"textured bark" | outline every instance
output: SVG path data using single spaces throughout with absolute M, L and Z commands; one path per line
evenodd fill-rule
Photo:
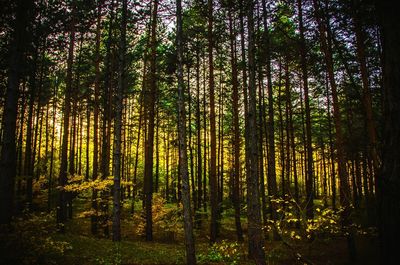
M 246 178 L 247 186 L 247 197 L 248 233 L 249 255 L 255 262 L 258 265 L 266 264 L 264 249 L 264 238 L 261 223 L 261 215 L 259 197 L 258 155 L 256 125 L 256 77 L 255 52 L 254 21 L 253 17 L 254 7 L 254 1 L 250 0 L 248 4 L 247 16 L 248 20 L 248 55 L 249 77 L 249 101 L 247 118 L 248 120 L 249 154 L 249 171 Z
M 69 129 L 71 107 L 72 77 L 73 74 L 72 69 L 74 58 L 75 34 L 75 22 L 73 18 L 70 25 L 69 42 L 69 46 L 67 64 L 66 87 L 64 99 L 63 118 L 63 130 L 61 152 L 61 161 L 59 177 L 58 184 L 61 188 L 59 195 L 57 209 L 57 220 L 58 228 L 61 232 L 65 232 L 65 223 L 67 219 L 67 192 L 64 191 L 63 188 L 67 183 L 68 167 L 68 151 L 69 133 Z M 74 2 L 72 8 L 74 13 L 75 11 Z
M 98 0 L 97 7 L 96 35 L 95 54 L 95 69 L 94 92 L 94 100 L 93 105 L 94 109 L 93 126 L 93 154 L 92 177 L 92 182 L 98 178 L 98 173 L 99 165 L 98 163 L 99 159 L 98 155 L 99 151 L 99 141 L 98 137 L 99 123 L 99 101 L 100 79 L 100 49 L 101 27 L 101 20 L 102 4 L 103 0 Z M 97 196 L 97 192 L 94 188 L 92 191 L 92 201 L 91 206 L 94 213 L 91 217 L 91 234 L 97 234 L 98 227 L 97 226 L 97 213 L 98 209 Z
M 122 136 L 122 120 L 123 98 L 125 79 L 125 64 L 126 42 L 127 9 L 127 0 L 122 0 L 122 16 L 121 18 L 119 55 L 118 84 L 117 91 L 115 97 L 114 139 L 113 158 L 113 174 L 114 178 L 113 195 L 113 222 L 112 227 L 113 237 L 113 241 L 121 241 L 121 222 L 120 218 L 121 212 L 121 164 L 122 152 L 121 148 Z
M 218 192 L 217 188 L 216 148 L 216 131 L 215 108 L 215 99 L 214 92 L 215 94 L 214 73 L 214 63 L 213 52 L 214 48 L 213 27 L 213 0 L 208 0 L 208 46 L 209 80 L 209 88 L 210 110 L 210 171 L 209 175 L 210 189 L 211 219 L 210 228 L 210 241 L 215 242 L 217 238 L 218 228 L 217 217 L 218 219 Z
M 196 52 L 196 117 L 197 139 L 197 190 L 198 194 L 197 199 L 197 209 L 201 209 L 203 193 L 202 186 L 202 163 L 201 140 L 201 124 L 200 101 L 200 56 L 199 49 L 197 49 Z
M 305 111 L 306 117 L 306 177 L 306 214 L 308 219 L 313 219 L 314 215 L 313 213 L 314 199 L 313 194 L 314 196 L 313 181 L 314 177 L 313 170 L 313 150 L 312 146 L 311 123 L 311 114 L 309 100 L 308 76 L 307 63 L 307 50 L 305 41 L 304 36 L 303 13 L 302 8 L 302 0 L 297 0 L 298 8 L 299 23 L 300 41 L 300 59 L 302 76 L 304 96 Z
M 234 32 L 234 22 L 232 17 L 233 5 L 231 0 L 229 10 L 229 21 L 230 43 L 231 66 L 232 70 L 232 97 L 233 119 L 233 123 L 234 139 L 233 143 L 234 157 L 233 182 L 233 201 L 235 213 L 235 220 L 236 232 L 238 241 L 243 241 L 243 234 L 240 217 L 240 196 L 239 192 L 240 170 L 240 139 L 239 116 L 239 104 L 238 81 L 238 70 L 237 66 L 236 45 L 236 36 Z
M 382 151 L 382 164 L 377 181 L 379 204 L 379 223 L 381 246 L 381 255 L 380 264 L 394 265 L 398 263 L 397 241 L 400 235 L 399 225 L 400 221 L 399 193 L 400 183 L 400 111 L 400 29 L 398 26 L 400 23 L 400 18 L 398 14 L 398 9 L 395 1 L 381 0 L 376 2 L 378 18 L 380 24 L 383 48 L 384 98 L 383 144 Z
M 178 88 L 178 137 L 179 141 L 180 173 L 182 177 L 182 197 L 184 216 L 184 228 L 186 252 L 186 262 L 188 265 L 192 265 L 196 264 L 195 247 L 194 243 L 193 228 L 191 212 L 190 191 L 188 169 L 186 126 L 185 99 L 183 72 L 183 44 L 182 39 L 183 35 L 182 22 L 182 5 L 181 0 L 176 0 L 177 16 L 177 34 L 176 38 L 177 48 L 177 54 L 178 66 L 177 70 Z
M 271 66 L 270 49 L 270 43 L 268 31 L 267 16 L 266 1 L 262 0 L 262 1 L 264 36 L 266 68 L 267 85 L 268 97 L 268 119 L 267 126 L 268 148 L 267 158 L 268 160 L 268 169 L 267 173 L 268 187 L 268 196 L 277 196 L 276 168 L 274 131 L 275 130 L 274 119 L 274 106 L 273 90 Z M 272 217 L 274 219 L 276 215 L 272 206 L 271 205 Z
M 370 159 L 372 160 L 374 172 L 377 172 L 379 165 L 379 161 L 377 149 L 377 138 L 375 121 L 373 116 L 372 103 L 372 97 L 370 88 L 369 83 L 368 73 L 367 62 L 365 51 L 365 32 L 362 26 L 362 18 L 359 12 L 361 5 L 360 0 L 353 0 L 353 16 L 354 30 L 356 39 L 356 43 L 357 59 L 359 66 L 361 75 L 362 87 L 362 101 L 364 109 L 364 114 L 366 119 L 366 123 L 368 134 L 369 146 L 369 150 Z
M 344 229 L 351 224 L 350 215 L 350 188 L 348 180 L 348 176 L 346 166 L 344 144 L 344 138 L 342 128 L 341 110 L 339 106 L 338 90 L 335 78 L 334 65 L 333 61 L 331 32 L 330 31 L 329 20 L 323 12 L 319 0 L 313 0 L 313 4 L 320 37 L 320 45 L 324 55 L 327 73 L 332 96 L 333 118 L 335 129 L 335 140 L 337 155 L 338 172 L 340 184 L 340 204 L 344 209 L 341 215 L 341 224 Z M 348 240 L 349 258 L 353 263 L 356 257 L 355 248 L 354 236 L 352 233 L 348 233 L 347 240 Z
M 33 178 L 34 168 L 34 162 L 32 152 L 33 140 L 33 124 L 34 108 L 36 93 L 36 78 L 38 54 L 38 50 L 35 49 L 33 57 L 33 62 L 31 68 L 29 79 L 29 103 L 28 114 L 27 127 L 26 140 L 25 151 L 24 172 L 26 180 L 26 196 L 29 209 L 32 199 Z
M 151 46 L 150 67 L 149 80 L 148 78 L 149 86 L 149 90 L 146 90 L 145 99 L 146 104 L 147 134 L 145 145 L 145 161 L 144 184 L 145 205 L 146 219 L 146 240 L 150 241 L 153 239 L 152 218 L 152 203 L 153 181 L 153 163 L 155 120 L 155 106 L 157 90 L 156 69 L 156 52 L 157 46 L 156 39 L 158 8 L 158 0 L 154 0 L 152 8 L 151 35 L 150 46 Z
M 16 172 L 16 141 L 15 137 L 16 133 L 16 125 L 20 78 L 22 71 L 22 67 L 25 60 L 24 55 L 27 43 L 26 30 L 29 23 L 29 12 L 33 4 L 32 0 L 18 0 L 16 7 L 16 16 L 14 24 L 12 40 L 10 44 L 10 58 L 6 93 L 3 111 L 2 126 L 2 140 L 0 164 L 0 224 L 9 224 L 12 218 L 14 209 L 14 196 Z

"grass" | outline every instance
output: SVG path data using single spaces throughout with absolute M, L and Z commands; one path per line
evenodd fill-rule
M 69 252 L 68 250 L 63 257 L 65 264 L 141 264 L 145 265 L 152 264 L 184 264 L 184 249 L 183 245 L 175 244 L 169 244 L 153 242 L 137 241 L 132 241 L 124 240 L 118 243 L 115 243 L 108 239 L 103 239 L 73 234 L 68 234 L 64 235 L 56 235 L 54 238 L 61 241 L 69 242 L 72 248 Z
M 87 198 L 77 197 L 74 201 L 74 218 L 66 223 L 66 234 L 55 233 L 55 213 L 39 215 L 29 218 L 16 225 L 16 231 L 6 237 L 0 233 L 0 264 L 54 264 L 67 265 L 71 264 L 94 265 L 104 265 L 108 264 L 117 265 L 160 265 L 185 264 L 185 249 L 182 229 L 174 230 L 174 236 L 170 237 L 168 233 L 158 226 L 154 225 L 154 241 L 148 242 L 136 231 L 139 225 L 130 212 L 130 203 L 124 203 L 121 226 L 122 236 L 122 241 L 118 243 L 112 242 L 110 238 L 102 237 L 100 228 L 98 237 L 90 234 L 90 218 L 81 216 L 80 213 L 90 208 Z M 209 245 L 208 230 L 209 225 L 206 213 L 200 227 L 195 229 L 196 247 L 196 253 L 200 264 L 223 265 L 234 265 L 238 264 L 249 265 L 254 263 L 247 258 L 247 242 L 236 244 L 236 236 L 233 210 L 228 209 L 222 213 L 220 235 L 221 240 L 214 246 Z M 296 257 L 296 253 L 300 253 L 316 264 L 333 264 L 342 265 L 347 264 L 347 253 L 346 242 L 344 238 L 326 238 L 322 240 L 315 240 L 311 243 L 306 241 L 292 242 L 294 248 L 290 249 L 280 241 L 267 241 L 265 247 L 266 256 L 268 265 L 279 265 L 302 264 Z M 359 237 L 357 241 L 359 256 L 358 264 L 376 264 L 377 260 L 377 238 Z M 176 208 L 176 204 L 166 204 L 165 208 L 172 209 Z M 242 227 L 246 233 L 246 219 L 242 218 Z M 69 246 L 60 250 L 59 244 Z M 137 210 L 141 208 L 139 202 L 136 206 Z

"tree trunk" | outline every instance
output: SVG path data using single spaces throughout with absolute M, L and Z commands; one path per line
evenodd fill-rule
M 341 109 L 340 111 L 336 80 L 335 79 L 331 40 L 329 26 L 329 20 L 324 15 L 320 6 L 319 0 L 313 0 L 314 8 L 316 14 L 316 18 L 318 26 L 321 48 L 324 54 L 328 77 L 330 87 L 332 94 L 332 100 L 335 131 L 335 142 L 337 151 L 338 171 L 340 183 L 340 204 L 344 209 L 341 215 L 341 221 L 343 229 L 344 228 L 351 224 L 350 217 L 350 189 L 348 181 L 348 176 L 346 166 L 344 147 L 344 138 L 342 130 Z M 351 262 L 355 260 L 355 252 L 354 239 L 352 233 L 349 233 L 347 237 L 350 257 Z
M 277 194 L 276 172 L 275 149 L 275 145 L 274 132 L 275 128 L 274 123 L 274 107 L 273 88 L 271 72 L 270 43 L 268 31 L 267 16 L 266 1 L 262 0 L 263 17 L 264 37 L 265 46 L 266 54 L 266 75 L 267 79 L 268 99 L 268 120 L 267 124 L 268 148 L 268 155 L 267 153 L 268 165 L 267 177 L 268 183 L 268 196 L 276 196 Z M 272 218 L 275 219 L 275 211 L 271 204 Z
M 240 170 L 240 139 L 239 116 L 239 104 L 238 81 L 238 74 L 236 52 L 236 35 L 234 32 L 234 22 L 232 17 L 233 7 L 232 0 L 230 0 L 229 15 L 230 48 L 231 56 L 232 80 L 232 98 L 233 120 L 234 139 L 233 143 L 234 157 L 233 182 L 233 201 L 235 213 L 235 220 L 236 230 L 238 241 L 243 241 L 243 234 L 240 217 L 240 196 L 239 192 Z
M 125 78 L 125 70 L 126 36 L 127 14 L 127 0 L 122 0 L 122 12 L 120 32 L 119 60 L 118 79 L 118 85 L 117 92 L 115 96 L 115 106 L 114 133 L 113 163 L 114 186 L 113 187 L 113 222 L 112 226 L 113 234 L 113 241 L 121 241 L 121 230 L 120 226 L 121 204 L 121 160 L 122 154 L 121 150 L 122 132 L 122 120 L 123 98 Z
M 99 157 L 98 159 L 99 147 L 98 131 L 99 129 L 99 107 L 100 73 L 100 49 L 101 27 L 101 20 L 102 6 L 103 0 L 98 0 L 97 5 L 97 12 L 96 33 L 95 56 L 95 69 L 94 92 L 94 100 L 93 104 L 94 108 L 93 135 L 93 156 L 92 181 L 95 181 L 98 177 L 98 171 L 99 165 L 98 166 Z M 97 221 L 98 211 L 97 194 L 97 190 L 92 189 L 92 200 L 91 207 L 94 212 L 91 218 L 91 234 L 97 234 Z
M 151 51 L 149 81 L 149 89 L 146 94 L 146 106 L 148 127 L 145 148 L 145 159 L 144 182 L 145 207 L 146 217 L 146 240 L 150 242 L 153 238 L 153 233 L 152 208 L 153 176 L 153 161 L 155 114 L 155 106 L 157 89 L 156 70 L 156 64 L 157 48 L 156 37 L 158 9 L 158 0 L 154 0 L 152 8 L 151 35 L 151 42 L 150 40 Z
M 186 262 L 188 265 L 192 265 L 196 264 L 195 248 L 194 241 L 192 219 L 191 213 L 190 192 L 188 169 L 186 134 L 186 121 L 184 88 L 183 69 L 183 48 L 182 37 L 183 33 L 182 24 L 182 11 L 181 0 L 176 0 L 177 16 L 177 34 L 176 38 L 177 48 L 177 54 L 178 66 L 177 70 L 178 88 L 178 124 L 180 167 L 180 171 L 182 178 L 182 197 L 184 216 L 184 229 L 185 235 L 186 257 Z
M 74 58 L 75 36 L 75 19 L 73 16 L 70 26 L 69 46 L 67 64 L 66 87 L 64 100 L 63 117 L 63 131 L 61 151 L 61 160 L 59 178 L 58 184 L 61 188 L 59 192 L 59 199 L 57 209 L 57 220 L 58 228 L 63 234 L 65 231 L 65 223 L 67 219 L 67 192 L 63 190 L 64 186 L 67 184 L 68 164 L 68 150 L 69 130 L 69 126 L 71 107 L 72 79 L 72 70 Z M 75 13 L 75 3 L 72 3 L 72 12 Z
M 381 264 L 393 265 L 398 263 L 398 256 L 396 246 L 400 234 L 398 226 L 400 222 L 399 197 L 400 169 L 400 114 L 400 52 L 399 48 L 400 44 L 400 29 L 398 26 L 400 21 L 396 6 L 396 2 L 385 0 L 387 1 L 376 1 L 378 19 L 381 28 L 383 48 L 384 98 L 384 122 L 382 156 L 382 164 L 377 182 L 379 203 L 379 226 L 381 246 Z
M 306 165 L 307 163 L 306 172 L 306 214 L 308 219 L 314 219 L 313 207 L 314 209 L 314 202 L 313 193 L 314 195 L 313 182 L 314 177 L 313 170 L 313 151 L 312 146 L 311 123 L 311 114 L 309 100 L 308 76 L 307 63 L 307 49 L 304 37 L 303 15 L 302 6 L 302 0 L 297 0 L 298 7 L 299 21 L 300 43 L 300 56 L 304 96 L 306 120 Z
M 211 219 L 210 228 L 210 241 L 215 242 L 217 238 L 218 228 L 217 217 L 218 219 L 218 197 L 216 169 L 216 127 L 215 114 L 214 77 L 214 72 L 213 51 L 214 47 L 213 30 L 213 0 L 208 0 L 208 42 L 209 84 L 210 112 L 210 171 L 209 175 L 210 189 Z
M 247 198 L 248 232 L 249 256 L 254 260 L 257 265 L 261 265 L 266 264 L 264 249 L 264 239 L 261 222 L 261 215 L 259 197 L 258 155 L 256 125 L 256 74 L 255 53 L 254 18 L 253 20 L 254 5 L 254 1 L 250 0 L 248 4 L 247 16 L 248 20 L 248 55 L 249 77 L 249 101 L 247 117 L 248 121 L 249 153 L 249 172 L 247 172 Z
M 15 140 L 16 128 L 17 110 L 18 104 L 20 79 L 23 65 L 25 60 L 24 56 L 26 47 L 26 41 L 27 27 L 29 23 L 29 13 L 34 2 L 30 0 L 18 0 L 16 7 L 16 14 L 13 29 L 13 36 L 10 45 L 10 58 L 7 85 L 3 112 L 2 127 L 2 140 L 0 164 L 0 224 L 10 224 L 14 211 L 14 196 L 16 172 L 16 138 Z

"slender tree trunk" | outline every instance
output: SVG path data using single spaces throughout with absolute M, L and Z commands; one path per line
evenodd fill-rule
M 111 109 L 112 103 L 110 99 L 112 91 L 112 77 L 111 73 L 112 69 L 111 60 L 112 54 L 113 31 L 114 17 L 114 6 L 115 2 L 112 0 L 110 4 L 110 9 L 109 11 L 110 15 L 108 29 L 107 28 L 108 34 L 107 39 L 105 44 L 106 48 L 104 76 L 104 89 L 102 101 L 103 105 L 102 130 L 101 172 L 102 176 L 102 181 L 109 177 L 110 173 L 110 169 L 109 165 L 110 159 L 110 152 L 111 116 Z M 103 232 L 106 237 L 110 236 L 109 235 L 108 214 L 109 192 L 106 190 L 101 192 L 101 227 L 103 228 Z
M 207 106 L 206 94 L 206 65 L 207 64 L 203 63 L 204 67 L 203 68 L 203 135 L 204 155 L 204 164 L 203 169 L 204 167 L 203 182 L 203 208 L 204 212 L 207 212 L 207 169 L 209 172 L 209 166 L 207 166 L 207 161 L 209 161 L 207 158 L 208 151 L 207 140 L 207 111 L 206 104 Z
M 99 159 L 98 155 L 99 151 L 99 141 L 98 137 L 99 125 L 99 107 L 100 73 L 100 49 L 101 27 L 101 17 L 103 0 L 97 0 L 97 12 L 96 33 L 95 56 L 95 69 L 94 92 L 94 100 L 93 105 L 94 109 L 93 126 L 93 156 L 92 181 L 97 180 L 98 176 L 98 171 L 99 167 L 98 163 Z M 91 217 L 91 234 L 97 234 L 98 228 L 98 212 L 97 193 L 97 189 L 92 189 L 92 201 L 91 206 L 94 213 Z
M 286 156 L 284 146 L 284 126 L 283 122 L 282 103 L 282 97 L 283 99 L 282 90 L 282 63 L 280 58 L 279 61 L 278 82 L 278 96 L 277 100 L 278 106 L 278 116 L 279 124 L 278 122 L 279 134 L 279 146 L 281 177 L 282 197 L 284 197 L 287 191 L 286 192 L 285 181 L 286 183 L 285 177 L 285 173 Z
M 214 72 L 213 51 L 214 47 L 213 28 L 213 0 L 208 0 L 208 42 L 209 84 L 210 112 L 210 172 L 209 176 L 210 186 L 210 196 L 211 212 L 210 235 L 210 241 L 215 242 L 217 238 L 218 229 L 218 225 L 217 221 L 218 217 L 218 197 L 216 169 L 216 132 L 215 109 L 215 103 L 214 90 L 215 86 L 214 81 Z
M 177 16 L 177 38 L 176 36 L 178 66 L 177 70 L 178 88 L 178 130 L 180 165 L 180 172 L 182 177 L 183 191 L 182 197 L 184 216 L 185 245 L 186 247 L 186 261 L 188 265 L 192 265 L 196 264 L 195 248 L 194 241 L 192 219 L 191 213 L 190 192 L 188 169 L 186 137 L 186 121 L 184 88 L 183 69 L 183 48 L 182 37 L 183 33 L 182 24 L 182 11 L 181 0 L 176 0 Z
M 249 154 L 249 170 L 246 181 L 247 183 L 247 198 L 248 232 L 249 256 L 254 260 L 257 265 L 266 264 L 264 249 L 264 239 L 261 222 L 261 214 L 259 198 L 259 184 L 257 136 L 256 129 L 257 124 L 256 117 L 256 74 L 255 51 L 255 45 L 254 22 L 253 14 L 254 10 L 254 1 L 252 0 L 248 4 L 247 10 L 248 26 L 248 56 L 249 78 L 249 97 L 247 118 L 248 120 Z
M 113 196 L 113 222 L 112 226 L 113 234 L 113 241 L 121 241 L 120 214 L 121 216 L 121 160 L 122 154 L 121 150 L 122 134 L 122 122 L 123 100 L 125 77 L 126 32 L 127 18 L 127 0 L 122 0 L 122 14 L 120 32 L 119 60 L 118 79 L 118 86 L 115 101 L 114 137 L 113 160 L 113 173 L 114 177 Z
M 26 198 L 28 205 L 28 210 L 31 206 L 33 196 L 32 191 L 33 186 L 34 160 L 32 159 L 33 155 L 32 156 L 33 136 L 32 134 L 33 128 L 34 104 L 36 95 L 36 79 L 38 50 L 35 49 L 33 57 L 33 62 L 31 66 L 31 70 L 29 78 L 29 104 L 27 126 L 25 153 L 24 172 L 26 179 Z
M 299 21 L 300 43 L 300 56 L 302 76 L 304 95 L 304 99 L 306 119 L 306 165 L 307 163 L 306 172 L 306 214 L 308 219 L 313 219 L 314 215 L 313 210 L 314 206 L 313 189 L 313 181 L 314 177 L 313 170 L 313 151 L 312 146 L 311 123 L 311 114 L 309 102 L 308 74 L 307 65 L 307 49 L 304 36 L 303 13 L 301 0 L 297 0 L 298 7 Z
M 340 185 L 340 202 L 344 210 L 341 216 L 342 227 L 344 228 L 350 224 L 350 189 L 348 181 L 348 173 L 347 175 L 344 147 L 344 138 L 342 130 L 341 109 L 340 111 L 337 87 L 335 79 L 330 33 L 329 26 L 329 18 L 326 22 L 320 6 L 319 0 L 313 0 L 314 8 L 319 31 L 320 42 L 321 48 L 324 54 L 328 77 L 329 82 L 332 94 L 332 100 L 335 131 L 335 141 L 337 154 L 338 170 Z M 354 241 L 354 236 L 350 232 L 348 236 L 349 257 L 351 261 L 354 261 L 356 257 Z
M 230 48 L 231 54 L 232 82 L 232 98 L 233 120 L 234 139 L 233 143 L 234 157 L 233 182 L 233 201 L 235 213 L 235 220 L 236 230 L 238 241 L 243 241 L 243 234 L 240 217 L 240 196 L 239 192 L 240 168 L 240 139 L 239 116 L 239 104 L 238 81 L 238 71 L 237 67 L 236 46 L 236 35 L 234 32 L 234 23 L 232 15 L 233 9 L 233 5 L 232 0 L 230 0 L 229 15 Z
M 192 98 L 190 84 L 190 76 L 191 70 L 190 65 L 187 65 L 187 83 L 188 105 L 188 126 L 189 136 L 188 134 L 189 140 L 188 145 L 189 153 L 189 157 L 190 165 L 187 166 L 190 167 L 190 181 L 192 192 L 192 197 L 194 213 L 197 209 L 196 210 L 197 203 L 197 197 L 196 184 L 194 172 L 194 158 L 193 154 L 192 135 L 192 126 L 191 128 L 192 120 L 192 111 L 191 113 L 192 105 Z
M 290 188 L 291 178 L 291 163 L 292 163 L 290 151 L 291 144 L 290 140 L 291 138 L 289 112 L 291 102 L 289 102 L 290 94 L 290 82 L 289 63 L 289 59 L 285 57 L 285 64 L 284 66 L 285 76 L 285 128 L 286 135 L 285 136 L 285 152 L 286 156 L 285 171 L 286 174 L 285 179 L 286 179 L 285 186 L 285 190 L 286 190 L 289 197 L 290 197 L 292 193 Z
M 25 60 L 25 56 L 27 27 L 29 23 L 29 11 L 32 11 L 33 1 L 29 0 L 17 0 L 16 12 L 12 35 L 12 40 L 10 44 L 10 56 L 8 76 L 2 120 L 2 139 L 0 165 L 0 224 L 10 224 L 14 211 L 14 196 L 16 172 L 16 138 L 15 140 L 18 102 L 19 94 L 19 87 L 23 63 Z
M 197 209 L 201 209 L 202 201 L 203 190 L 202 189 L 202 163 L 201 140 L 201 129 L 200 96 L 200 56 L 199 49 L 197 49 L 196 52 L 196 116 L 197 138 L 197 194 L 198 192 L 197 201 Z
M 399 197 L 400 169 L 399 165 L 400 157 L 400 114 L 400 59 L 399 41 L 400 31 L 399 26 L 400 21 L 395 2 L 384 0 L 375 2 L 377 8 L 378 20 L 381 28 L 383 48 L 384 98 L 384 121 L 382 157 L 382 164 L 377 182 L 377 193 L 379 200 L 379 218 L 380 244 L 381 255 L 380 264 L 394 265 L 398 263 L 398 257 L 396 243 L 400 235 L 398 225 L 400 222 Z
M 56 124 L 56 118 L 57 102 L 56 104 L 57 98 L 57 86 L 54 87 L 53 98 L 53 104 L 52 109 L 53 107 L 52 115 L 53 113 L 52 124 L 52 133 L 53 137 L 51 139 L 51 147 L 50 160 L 50 164 L 48 182 L 48 211 L 52 210 L 51 209 L 52 203 L 52 197 L 53 179 L 53 175 L 54 155 L 54 143 L 56 136 L 56 132 L 55 128 Z
M 65 223 L 67 219 L 67 192 L 63 190 L 64 186 L 67 184 L 68 164 L 68 153 L 69 127 L 71 107 L 72 80 L 73 76 L 72 68 L 74 59 L 75 35 L 75 21 L 74 16 L 70 24 L 69 46 L 67 64 L 66 86 L 64 102 L 63 115 L 63 131 L 61 151 L 61 163 L 60 168 L 59 179 L 58 184 L 61 188 L 59 192 L 59 199 L 57 209 L 57 220 L 58 228 L 63 234 L 65 231 Z M 75 14 L 75 3 L 72 3 L 73 17 Z
M 362 27 L 362 21 L 361 14 L 359 14 L 359 10 L 361 6 L 360 0 L 353 0 L 353 8 L 354 12 L 353 16 L 354 28 L 356 40 L 356 44 L 357 58 L 360 69 L 362 85 L 362 101 L 364 109 L 366 119 L 366 123 L 368 132 L 369 146 L 369 151 L 371 159 L 373 163 L 373 166 L 375 173 L 378 169 L 379 165 L 379 161 L 377 149 L 377 139 L 375 121 L 373 117 L 372 104 L 372 97 L 368 79 L 368 71 L 365 52 L 365 33 Z
M 273 91 L 272 76 L 270 52 L 270 41 L 268 31 L 267 16 L 266 1 L 262 0 L 263 18 L 264 34 L 264 38 L 266 53 L 266 75 L 267 79 L 268 99 L 268 120 L 267 124 L 268 148 L 268 152 L 267 156 L 268 160 L 268 170 L 267 174 L 268 178 L 268 190 L 269 196 L 276 196 L 277 194 L 276 172 L 275 149 L 275 145 L 274 132 L 275 128 L 274 121 L 274 104 Z M 275 220 L 275 211 L 271 205 L 272 217 Z
M 153 238 L 153 231 L 152 208 L 153 174 L 154 129 L 155 123 L 155 106 L 157 90 L 156 69 L 157 43 L 156 43 L 158 7 L 158 0 L 154 0 L 152 8 L 151 35 L 151 39 L 150 43 L 151 49 L 150 68 L 149 83 L 149 89 L 146 96 L 147 116 L 148 127 L 147 132 L 147 137 L 145 145 L 145 161 L 144 184 L 145 205 L 146 219 L 146 240 L 151 241 Z

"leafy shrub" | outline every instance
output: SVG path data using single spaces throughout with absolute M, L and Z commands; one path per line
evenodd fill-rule
M 162 231 L 166 238 L 174 241 L 177 239 L 177 235 L 183 232 L 183 210 L 181 204 L 177 207 L 166 204 L 165 200 L 162 196 L 158 194 L 154 194 L 153 198 L 152 211 L 153 227 L 155 230 Z M 136 233 L 140 234 L 144 234 L 145 230 L 145 215 L 143 211 L 134 214 L 133 218 L 136 225 Z
M 0 234 L 0 249 L 1 255 L 6 264 L 57 264 L 56 260 L 60 258 L 64 253 L 72 248 L 70 244 L 63 241 L 55 240 L 51 235 L 56 232 L 56 223 L 52 215 L 47 213 L 36 213 L 34 214 L 27 214 L 22 218 L 16 219 L 12 225 L 13 232 L 11 233 Z
M 374 235 L 376 230 L 376 229 L 372 227 L 362 228 L 360 225 L 352 224 L 346 227 L 343 227 L 340 221 L 344 210 L 342 207 L 336 210 L 329 208 L 320 209 L 322 208 L 315 207 L 314 219 L 307 219 L 306 212 L 293 198 L 286 197 L 284 198 L 271 198 L 272 203 L 277 213 L 277 220 L 268 220 L 268 225 L 264 228 L 268 231 L 274 231 L 284 238 L 289 238 L 294 240 L 309 239 L 313 239 L 317 237 L 327 239 L 336 236 L 344 236 L 351 232 L 366 235 Z
M 224 240 L 219 243 L 214 243 L 208 250 L 206 254 L 199 254 L 198 257 L 199 262 L 207 263 L 212 262 L 225 262 L 232 265 L 239 264 L 240 258 L 240 247 L 238 243 L 234 242 L 229 242 L 225 240 Z

